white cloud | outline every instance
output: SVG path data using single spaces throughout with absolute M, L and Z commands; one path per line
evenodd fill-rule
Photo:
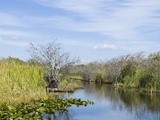
M 47 22 L 49 27 L 58 28 L 63 30 L 67 30 L 81 32 L 94 32 L 94 34 L 102 34 L 106 36 L 106 42 L 100 43 L 101 45 L 94 43 L 89 44 L 89 40 L 86 41 L 88 42 L 87 46 L 90 47 L 96 46 L 93 48 L 102 50 L 107 49 L 114 50 L 118 48 L 119 50 L 132 52 L 135 51 L 149 51 L 154 48 L 158 49 L 159 44 L 158 40 L 160 36 L 159 31 L 160 33 L 160 14 L 156 11 L 160 11 L 160 0 L 131 0 L 124 1 L 110 0 L 81 0 L 83 1 L 75 0 L 37 0 L 38 3 L 49 7 L 58 8 L 62 10 L 67 11 L 68 14 L 64 16 L 58 15 L 60 16 L 49 16 L 50 20 L 51 21 Z M 65 44 L 80 45 L 85 45 L 85 43 L 69 42 Z M 107 42 L 108 38 L 114 41 L 109 44 L 103 44 Z M 77 15 L 81 19 L 77 20 Z M 152 41 L 157 40 L 158 41 Z M 73 40 L 76 41 L 78 40 Z
M 160 1 L 158 0 L 147 1 L 145 0 L 133 0 L 135 1 L 130 0 L 126 1 L 108 0 L 80 0 L 82 1 L 76 0 L 53 0 L 35 0 L 39 3 L 46 6 L 57 8 L 59 8 L 65 11 L 67 11 L 71 13 L 76 13 L 76 15 L 78 15 L 84 19 L 82 20 L 78 20 L 74 19 L 74 16 L 69 17 L 67 16 L 62 18 L 61 16 L 57 16 L 53 22 L 52 26 L 58 24 L 56 27 L 67 30 L 85 32 L 96 32 L 102 34 L 103 34 L 114 39 L 125 40 L 143 39 L 147 38 L 145 35 L 141 38 L 140 34 L 146 34 L 142 32 L 144 30 L 140 31 L 139 32 L 137 28 L 146 26 L 147 28 L 158 26 L 159 29 L 160 27 L 158 18 L 153 20 L 153 16 L 158 16 L 158 12 L 154 12 L 160 8 Z M 152 31 L 153 34 L 158 34 L 159 31 L 154 30 L 156 31 Z
M 64 45 L 71 46 L 75 46 L 88 47 L 92 47 L 95 43 L 96 45 L 96 43 L 88 41 L 83 41 L 78 39 L 74 40 L 68 39 L 62 39 L 64 40 L 60 40 L 58 41 Z
M 1 16 L 0 21 L 0 25 L 4 25 L 13 26 L 27 26 L 21 21 L 23 20 L 21 20 L 17 17 L 14 15 L 8 13 L 2 12 L 0 12 L 0 18 Z
M 0 35 L 1 37 L 6 36 L 14 35 L 15 36 L 27 36 L 28 34 L 28 32 L 26 32 L 18 30 L 12 30 L 0 29 Z
M 97 0 L 80 0 L 82 1 L 74 0 L 75 1 L 71 0 L 66 0 L 68 1 L 62 0 L 34 0 L 40 4 L 50 7 L 57 7 L 63 9 L 67 11 L 70 11 L 76 13 L 86 13 L 84 14 L 88 13 L 91 14 L 89 13 L 94 13 L 96 10 L 97 9 L 93 6 L 97 5 L 96 6 L 100 4 L 103 4 Z
M 29 45 L 29 41 L 26 40 L 29 40 L 30 37 L 32 41 L 33 40 L 32 37 L 36 37 L 37 36 L 29 32 L 17 30 L 12 30 L 0 29 L 0 44 L 10 45 L 18 47 L 26 47 L 27 45 L 28 43 Z
M 47 39 L 49 42 L 51 35 L 57 35 L 58 43 L 61 38 L 60 43 L 68 46 L 72 46 L 85 47 L 93 50 L 93 48 L 98 49 L 105 50 L 103 49 L 113 50 L 118 49 L 116 52 L 119 50 L 129 51 L 144 50 L 148 50 L 152 47 L 158 48 L 159 44 L 160 32 L 160 0 L 124 0 L 120 1 L 116 0 L 33 0 L 42 5 L 51 8 L 49 9 L 45 9 L 47 14 L 44 14 L 44 12 L 39 11 L 39 14 L 34 15 L 37 10 L 31 9 L 33 10 L 33 14 L 28 12 L 23 11 L 19 11 L 15 13 L 9 11 L 5 13 L 0 11 L 0 27 L 0 43 L 5 44 L 17 46 L 25 46 L 26 42 L 32 41 L 34 43 L 45 43 Z M 52 11 L 51 7 L 56 8 Z M 85 53 L 83 49 L 80 50 Z M 151 41 L 157 39 L 157 41 Z M 47 10 L 50 10 L 48 13 Z M 100 38 L 100 42 L 98 41 Z M 109 43 L 111 44 L 104 44 Z
M 11 13 L 0 12 L 0 18 L 1 16 L 0 22 L 0 26 L 3 26 L 0 29 L 0 44 L 5 45 L 9 45 L 19 47 L 23 47 L 27 46 L 27 41 L 24 41 L 28 38 L 29 38 L 37 36 L 35 34 L 25 30 L 24 27 L 27 27 L 27 24 L 25 24 L 24 19 L 19 17 L 18 16 Z
M 117 48 L 117 46 L 116 45 L 108 44 L 102 44 L 104 45 L 95 46 L 94 49 L 103 50 L 107 50 L 105 49 L 110 50 L 116 50 Z
M 22 41 L 12 40 L 1 40 L 0 38 L 0 44 L 6 45 L 10 45 L 18 47 L 26 47 L 27 45 L 27 43 Z

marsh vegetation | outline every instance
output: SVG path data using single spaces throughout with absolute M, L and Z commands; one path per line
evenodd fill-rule
M 63 113 L 69 110 L 67 109 L 73 105 L 77 106 L 81 105 L 85 106 L 94 103 L 87 100 L 81 100 L 80 98 L 74 99 L 72 98 L 68 99 L 64 99 L 64 93 L 62 96 L 56 93 L 48 93 L 45 88 L 54 90 L 73 91 L 78 88 L 82 88 L 84 83 L 80 82 L 74 79 L 78 79 L 89 82 L 91 81 L 97 83 L 97 86 L 106 83 L 112 84 L 110 86 L 115 87 L 115 90 L 119 90 L 119 94 L 123 94 L 122 98 L 126 105 L 131 103 L 127 102 L 133 102 L 138 106 L 137 99 L 143 99 L 143 94 L 135 98 L 133 96 L 140 92 L 144 94 L 144 91 L 148 93 L 160 92 L 160 51 L 146 56 L 142 53 L 132 54 L 134 55 L 128 55 L 117 58 L 111 60 L 94 62 L 83 64 L 78 63 L 79 59 L 71 59 L 69 53 L 63 52 L 61 46 L 54 41 L 54 42 L 47 44 L 44 46 L 36 46 L 32 44 L 30 50 L 32 58 L 28 61 L 24 61 L 17 58 L 9 57 L 0 59 L 0 93 L 1 97 L 0 104 L 0 119 L 27 119 L 31 118 L 36 119 L 43 119 L 45 114 L 53 114 L 57 112 Z M 145 95 L 148 108 L 152 108 L 153 104 L 149 104 L 148 100 L 149 101 L 155 101 L 155 108 L 160 97 L 155 97 L 155 100 Z M 100 95 L 108 93 L 109 95 L 107 87 L 102 91 L 96 89 L 95 93 Z M 135 88 L 133 94 L 131 96 L 128 88 Z M 87 90 L 85 87 L 85 92 L 92 91 L 94 87 L 92 89 L 89 85 Z M 130 101 L 126 100 L 131 97 Z
M 75 70 L 73 72 L 71 69 L 70 74 L 72 75 L 76 75 L 82 78 L 86 81 L 91 81 L 97 83 L 111 83 L 115 85 L 116 87 L 129 88 L 134 88 L 137 90 L 142 91 L 159 92 L 160 90 L 160 52 L 156 52 L 146 56 L 142 53 L 138 53 L 131 55 L 132 54 L 127 55 L 117 58 L 115 58 L 111 60 L 100 62 L 91 62 L 87 64 L 75 66 L 71 66 L 73 67 L 71 68 Z
M 44 114 L 56 114 L 54 113 L 58 112 L 62 113 L 67 112 L 67 108 L 73 106 L 71 105 L 76 105 L 77 107 L 81 105 L 86 106 L 89 104 L 93 104 L 94 103 L 87 100 L 75 99 L 71 98 L 69 99 L 46 99 L 48 100 L 41 99 L 32 101 L 29 103 L 25 103 L 23 102 L 15 106 L 16 105 L 10 105 L 2 104 L 0 107 L 0 118 L 1 120 L 16 119 L 43 119 Z

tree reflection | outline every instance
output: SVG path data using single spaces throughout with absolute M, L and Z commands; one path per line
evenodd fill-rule
M 112 109 L 118 111 L 127 111 L 132 114 L 135 115 L 136 119 L 141 120 L 159 120 L 160 118 L 160 94 L 153 94 L 136 92 L 135 90 L 128 90 L 130 89 L 124 90 L 118 90 L 114 89 L 111 85 L 103 85 L 97 84 L 99 85 L 92 84 L 85 82 L 84 85 L 84 89 L 82 90 L 86 97 L 92 98 L 97 101 L 107 101 L 111 102 Z M 74 114 L 74 109 L 69 109 L 68 112 L 63 113 L 58 113 L 49 115 L 45 115 L 45 120 L 75 120 L 76 114 Z M 71 94 L 70 94 L 71 96 L 73 95 Z M 94 108 L 92 109 L 97 109 L 95 108 Z
M 113 107 L 113 109 L 122 111 L 126 110 L 130 112 L 131 113 L 135 113 L 136 117 L 140 119 L 144 116 L 146 115 L 149 117 L 153 117 L 150 119 L 160 119 L 160 94 L 158 93 L 153 94 L 147 93 L 141 93 L 134 90 L 126 89 L 128 90 L 117 90 L 111 87 L 113 86 L 109 85 L 101 85 L 89 84 L 85 83 L 85 89 L 84 89 L 86 94 L 92 96 L 94 96 L 95 99 L 105 99 L 111 101 L 112 101 Z
M 74 120 L 73 116 L 70 110 L 69 111 L 62 113 L 59 112 L 51 114 L 44 114 L 44 115 L 43 119 L 46 120 Z

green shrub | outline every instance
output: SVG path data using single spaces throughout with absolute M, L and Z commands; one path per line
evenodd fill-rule
M 103 80 L 103 78 L 102 73 L 98 72 L 97 74 L 96 72 L 95 79 L 96 84 L 97 83 L 101 83 Z
M 149 87 L 149 86 L 153 79 L 153 76 L 147 73 L 144 73 L 141 77 L 139 81 L 140 88 L 141 87 L 145 88 Z

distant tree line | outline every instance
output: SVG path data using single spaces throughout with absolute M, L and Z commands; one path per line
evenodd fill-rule
M 130 54 L 116 58 L 113 59 L 108 61 L 102 62 L 91 62 L 87 64 L 81 65 L 72 66 L 70 70 L 70 74 L 73 75 L 78 75 L 84 78 L 84 80 L 89 81 L 94 81 L 97 83 L 112 83 L 116 85 L 121 85 L 124 87 L 143 88 L 146 90 L 151 90 L 155 91 L 160 90 L 160 51 L 158 52 L 153 53 L 146 57 L 143 53 Z

